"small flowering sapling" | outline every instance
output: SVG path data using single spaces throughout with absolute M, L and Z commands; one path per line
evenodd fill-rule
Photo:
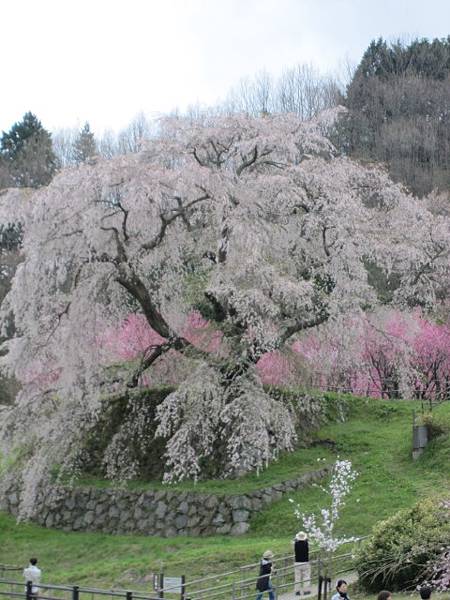
M 295 506 L 294 514 L 302 523 L 302 528 L 308 533 L 309 539 L 317 544 L 324 558 L 325 576 L 329 578 L 332 574 L 332 561 L 334 552 L 343 544 L 357 540 L 355 537 L 340 537 L 336 535 L 335 528 L 340 516 L 341 511 L 345 504 L 345 498 L 350 493 L 352 485 L 358 474 L 352 467 L 351 461 L 338 459 L 333 466 L 331 478 L 327 487 L 318 486 L 331 498 L 330 507 L 320 509 L 321 522 L 318 522 L 316 515 L 302 512 L 299 505 Z M 295 502 L 290 498 L 291 503 Z

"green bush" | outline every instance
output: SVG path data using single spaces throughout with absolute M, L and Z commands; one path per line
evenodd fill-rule
M 422 416 L 421 420 L 422 424 L 426 425 L 427 429 L 428 435 L 429 440 L 431 440 L 445 434 L 449 433 L 450 429 L 450 418 L 446 415 L 437 415 L 433 413 L 427 413 Z
M 368 591 L 376 592 L 382 589 L 401 590 L 410 589 L 427 578 L 428 561 L 435 559 L 443 545 L 450 539 L 450 522 L 447 510 L 443 508 L 441 499 L 431 498 L 419 502 L 412 508 L 402 510 L 386 520 L 379 523 L 374 527 L 372 537 L 363 545 L 356 558 L 356 567 L 358 571 L 360 584 Z M 386 489 L 386 494 L 395 494 L 395 490 Z

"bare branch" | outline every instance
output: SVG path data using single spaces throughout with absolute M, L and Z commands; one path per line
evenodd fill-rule
M 258 150 L 257 146 L 255 146 L 251 157 L 245 160 L 243 156 L 242 155 L 243 162 L 237 169 L 237 175 L 240 176 L 244 170 L 254 164 L 258 158 Z
M 199 165 L 203 167 L 206 166 L 204 162 L 200 159 L 197 153 L 197 152 L 196 148 L 194 148 L 192 153 L 195 159 Z
M 286 324 L 280 336 L 279 335 L 277 346 L 280 347 L 293 335 L 299 332 L 319 325 L 323 323 L 328 319 L 328 315 L 324 309 L 319 314 L 314 316 L 309 319 L 305 320 L 295 320 L 289 324 Z
M 119 232 L 117 228 L 113 226 L 108 227 L 100 226 L 100 229 L 106 232 L 111 231 L 115 240 L 117 253 L 117 257 L 119 262 L 125 263 L 127 260 L 127 255 L 124 246 L 121 242 Z
M 202 196 L 195 199 L 183 206 L 181 203 L 181 198 L 175 197 L 179 205 L 180 208 L 170 211 L 171 215 L 167 217 L 167 213 L 160 213 L 161 226 L 159 231 L 151 241 L 141 245 L 141 250 L 149 251 L 155 248 L 163 241 L 167 227 L 178 218 L 181 216 L 185 223 L 188 223 L 188 229 L 190 227 L 187 217 L 186 211 L 196 204 L 205 200 L 210 199 L 210 194 L 205 194 Z

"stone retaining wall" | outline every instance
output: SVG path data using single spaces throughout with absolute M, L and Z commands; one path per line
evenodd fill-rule
M 281 499 L 285 493 L 299 490 L 324 477 L 329 471 L 329 467 L 325 467 L 320 470 L 304 474 L 300 477 L 242 495 L 225 496 L 169 490 L 163 490 L 139 492 L 82 487 L 78 488 L 55 487 L 38 495 L 36 516 L 35 521 L 43 526 L 72 531 L 97 531 L 116 534 L 137 533 L 160 536 L 225 534 L 238 535 L 247 533 L 251 516 L 274 502 Z M 0 508 L 17 516 L 20 500 L 20 494 L 12 486 L 0 499 Z

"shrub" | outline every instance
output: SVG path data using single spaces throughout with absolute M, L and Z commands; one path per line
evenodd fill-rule
M 421 501 L 411 508 L 402 510 L 386 520 L 381 522 L 374 527 L 373 534 L 367 543 L 360 550 L 356 559 L 356 567 L 358 571 L 361 585 L 370 592 L 376 592 L 384 588 L 395 590 L 401 590 L 411 588 L 426 579 L 430 561 L 435 562 L 441 551 L 443 544 L 447 543 L 450 538 L 450 523 L 447 512 L 444 508 L 441 500 L 435 498 Z M 387 494 L 396 491 L 386 489 Z
M 428 438 L 431 440 L 445 434 L 449 433 L 450 429 L 450 420 L 448 416 L 444 415 L 438 415 L 430 413 L 425 413 L 421 419 L 422 424 L 426 425 L 428 434 Z

